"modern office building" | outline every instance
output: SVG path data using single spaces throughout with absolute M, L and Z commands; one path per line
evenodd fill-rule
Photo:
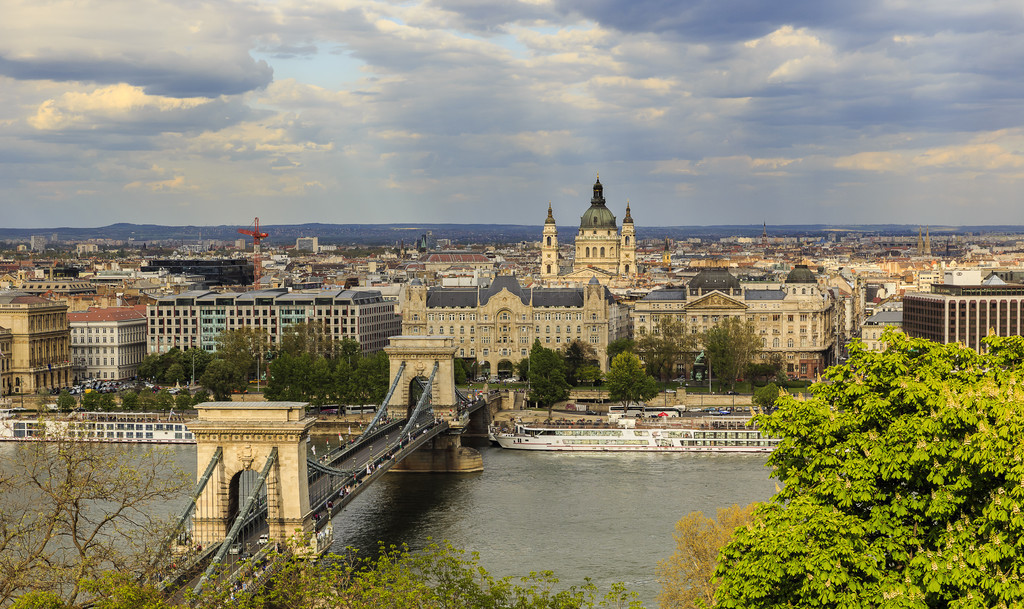
M 924 338 L 941 343 L 959 342 L 975 350 L 982 349 L 981 339 L 992 333 L 1001 336 L 1024 335 L 1024 284 L 1003 284 L 999 281 L 984 285 L 962 285 L 932 284 L 930 293 L 910 293 L 905 295 L 903 301 L 903 329 L 908 336 Z
M 67 305 L 17 291 L 1 291 L 0 296 L 0 327 L 10 329 L 10 385 L 8 393 L 32 394 L 42 390 L 69 386 L 71 378 L 70 341 L 67 312 Z
M 157 272 L 162 270 L 172 275 L 181 275 L 204 276 L 204 283 L 206 287 L 227 286 L 241 286 L 252 285 L 254 278 L 254 270 L 252 261 L 244 259 L 157 259 L 149 260 L 141 267 L 140 272 L 145 273 Z
M 137 376 L 138 366 L 147 354 L 147 319 L 145 306 L 131 307 L 90 307 L 85 311 L 67 313 L 71 332 L 72 374 L 75 383 L 90 379 L 113 380 L 127 380 Z
M 522 288 L 515 276 L 501 275 L 488 287 L 428 287 L 414 279 L 408 287 L 406 307 L 403 312 L 403 335 L 441 335 L 453 337 L 457 348 L 456 357 L 475 360 L 483 370 L 491 371 L 508 370 L 527 355 L 536 338 L 547 348 L 558 349 L 575 340 L 583 341 L 593 347 L 602 370 L 608 370 L 607 346 L 610 342 L 628 335 L 628 308 L 618 303 L 609 291 L 594 278 L 586 286 L 575 288 Z
M 216 337 L 223 332 L 247 327 L 267 330 L 272 345 L 278 343 L 285 328 L 293 324 L 314 321 L 322 322 L 331 337 L 337 339 L 350 338 L 358 341 L 364 354 L 375 353 L 388 344 L 388 338 L 401 332 L 401 320 L 396 311 L 396 301 L 385 299 L 377 290 L 333 290 L 313 292 L 290 292 L 283 288 L 246 292 L 191 291 L 161 298 L 147 308 L 148 324 L 148 352 L 163 353 L 174 347 L 185 349 L 196 347 L 211 351 L 216 350 Z

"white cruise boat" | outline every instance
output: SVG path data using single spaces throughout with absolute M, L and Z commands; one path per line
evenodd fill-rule
M 167 413 L 81 412 L 66 414 L 13 413 L 9 410 L 0 410 L 0 441 L 30 441 L 63 440 L 95 442 L 160 443 L 194 444 L 195 440 L 181 416 Z
M 780 439 L 763 437 L 750 418 L 740 417 L 715 416 L 672 421 L 661 420 L 651 423 L 642 422 L 636 425 L 631 419 L 622 419 L 609 423 L 594 423 L 528 424 L 517 421 L 512 429 L 495 428 L 491 430 L 491 437 L 503 448 L 518 450 L 627 452 L 763 453 L 772 452 Z

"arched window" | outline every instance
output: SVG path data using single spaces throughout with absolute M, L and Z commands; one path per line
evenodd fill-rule
M 552 243 L 551 238 L 549 235 L 547 238 L 547 246 L 551 246 Z
M 605 257 L 605 249 L 606 248 L 602 247 L 600 249 L 600 257 Z
M 773 348 L 779 348 L 780 344 L 780 342 L 779 338 L 774 338 L 773 341 Z
M 794 346 L 794 341 L 791 337 L 787 342 L 787 347 L 789 348 L 793 348 Z
M 627 275 L 630 271 L 630 267 L 627 263 L 624 268 L 626 274 L 627 272 Z
M 549 263 L 546 268 L 547 268 L 546 272 L 547 274 L 551 274 L 551 266 Z
M 767 348 L 767 338 L 762 337 L 762 346 L 763 348 Z
M 624 243 L 627 247 L 629 244 L 630 237 L 625 235 L 625 240 Z

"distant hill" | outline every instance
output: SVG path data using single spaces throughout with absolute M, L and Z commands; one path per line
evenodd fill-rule
M 542 225 L 454 224 L 399 223 L 391 224 L 334 224 L 309 223 L 294 225 L 261 225 L 261 229 L 270 234 L 265 243 L 282 245 L 294 244 L 296 237 L 318 237 L 321 244 L 391 245 L 403 240 L 409 245 L 429 230 L 436 239 L 448 239 L 456 243 L 509 243 L 540 240 Z M 109 226 L 89 228 L 60 227 L 23 229 L 13 228 L 0 228 L 0 240 L 27 241 L 32 235 L 55 236 L 62 241 L 104 238 L 141 242 L 175 240 L 184 244 L 195 243 L 201 238 L 228 241 L 245 237 L 237 232 L 241 226 L 168 226 L 149 224 L 117 223 Z M 666 226 L 636 226 L 638 240 L 657 239 L 716 238 L 728 236 L 760 237 L 764 228 L 760 225 Z M 917 235 L 919 226 L 890 224 L 868 225 L 774 225 L 767 228 L 769 236 L 796 236 L 814 238 L 836 233 L 861 233 L 867 235 Z M 930 227 L 931 236 L 995 233 L 1024 233 L 1024 226 L 962 226 L 958 227 Z M 560 237 L 569 240 L 577 233 L 577 226 L 559 226 Z

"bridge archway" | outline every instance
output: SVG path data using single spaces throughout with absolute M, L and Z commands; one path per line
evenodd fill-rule
M 438 364 L 438 370 L 434 377 L 431 389 L 431 400 L 436 416 L 441 417 L 449 411 L 454 411 L 457 400 L 454 378 L 454 360 L 457 349 L 453 339 L 445 336 L 394 336 L 390 339 L 390 345 L 384 348 L 389 357 L 391 379 L 401 376 L 388 406 L 389 415 L 395 418 L 405 418 L 409 415 L 408 404 L 416 404 L 412 400 L 414 379 L 418 377 L 429 378 L 435 364 Z
M 268 473 L 265 488 L 267 522 L 270 539 L 283 540 L 312 530 L 308 485 L 306 439 L 316 418 L 306 416 L 306 402 L 206 402 L 196 406 L 199 417 L 187 425 L 197 441 L 197 477 L 220 447 L 222 456 L 196 503 L 196 513 L 193 521 L 195 542 L 203 546 L 224 541 L 249 490 L 275 447 L 278 457 Z

